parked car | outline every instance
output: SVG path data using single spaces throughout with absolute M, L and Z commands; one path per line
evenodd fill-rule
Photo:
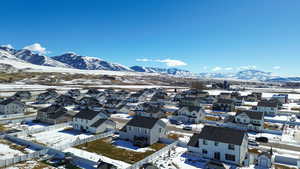
M 257 137 L 256 136 L 255 141 L 259 142 L 268 143 L 268 138 L 266 137 Z
M 257 142 L 253 140 L 249 140 L 248 143 L 249 145 L 254 146 L 258 146 L 258 143 Z
M 190 126 L 185 126 L 184 125 L 183 130 L 187 130 L 191 131 L 192 129 L 192 127 Z

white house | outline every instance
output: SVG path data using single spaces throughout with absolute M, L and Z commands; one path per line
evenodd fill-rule
M 279 106 L 277 102 L 273 101 L 268 101 L 265 100 L 258 102 L 256 110 L 260 112 L 262 112 L 266 115 L 276 115 L 278 112 Z
M 145 102 L 147 103 L 145 103 L 138 105 L 135 111 L 135 115 L 140 116 L 156 118 L 162 118 L 164 116 L 164 112 L 162 108 L 162 105 L 153 103 Z
M 101 111 L 95 111 L 87 109 L 83 110 L 82 110 L 77 114 L 73 117 L 73 119 L 72 124 L 74 129 L 83 131 L 87 131 L 93 133 L 98 133 L 103 132 L 109 129 L 115 129 L 116 125 L 115 123 L 110 121 L 106 121 L 109 117 L 109 115 L 105 110 Z
M 195 133 L 191 138 L 188 144 L 188 151 L 193 154 L 205 158 L 218 161 L 235 164 L 241 166 L 243 166 L 245 162 L 244 161 L 247 155 L 248 147 L 248 137 L 247 133 L 241 130 L 230 128 L 211 126 L 204 126 L 200 133 Z
M 16 99 L 9 98 L 9 99 L 4 100 L 0 102 L 0 113 L 3 114 L 11 114 L 24 113 L 25 111 L 25 104 L 20 101 Z
M 226 122 L 226 125 L 240 129 L 256 131 L 261 131 L 264 127 L 264 113 L 255 111 L 244 110 L 236 113 L 236 114 L 233 118 L 229 118 Z
M 195 106 L 186 106 L 179 108 L 174 114 L 173 118 L 177 120 L 185 123 L 200 123 L 205 117 L 205 111 L 201 108 L 203 107 Z
M 155 118 L 139 116 L 136 116 L 128 122 L 120 131 L 120 138 L 125 140 L 129 140 L 133 142 L 133 144 L 137 146 L 144 147 L 148 145 L 151 145 L 159 141 L 159 138 L 164 137 L 165 137 L 167 133 L 166 128 L 166 123 L 159 119 Z

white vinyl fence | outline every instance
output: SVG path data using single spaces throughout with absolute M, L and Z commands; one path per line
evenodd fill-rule
M 145 164 L 149 163 L 155 160 L 161 156 L 167 153 L 178 144 L 178 141 L 176 141 L 171 144 L 170 144 L 156 152 L 147 157 L 142 160 L 139 161 L 135 163 L 126 169 L 139 169 L 141 167 Z
M 65 144 L 65 145 L 53 147 L 54 149 L 61 150 L 61 151 L 66 149 L 72 147 L 90 142 L 100 139 L 105 138 L 110 136 L 114 136 L 112 135 L 116 132 L 113 130 L 100 134 L 90 137 L 82 139 L 79 139 L 79 138 L 73 142 Z
M 63 123 L 49 126 L 45 127 L 32 129 L 28 130 L 24 130 L 19 132 L 8 134 L 10 135 L 19 137 L 20 136 L 26 136 L 32 134 L 38 133 L 40 132 L 49 131 L 61 128 L 70 127 L 71 127 L 70 122 L 66 122 L 68 123 Z
M 6 167 L 14 164 L 17 163 L 29 160 L 36 158 L 38 158 L 42 156 L 43 155 L 47 154 L 48 150 L 49 149 L 44 149 L 42 150 L 28 154 L 22 155 L 7 159 L 3 160 L 0 160 L 0 167 Z

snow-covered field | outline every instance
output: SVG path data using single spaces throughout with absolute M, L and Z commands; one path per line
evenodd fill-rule
M 47 127 L 47 125 L 40 123 L 29 123 L 25 124 L 15 123 L 10 123 L 6 125 L 3 126 L 5 127 L 18 130 L 29 130 L 41 128 Z
M 9 145 L 4 144 L 0 143 L 0 160 L 4 160 L 6 159 L 13 158 L 15 156 L 23 155 L 23 153 L 18 150 L 11 149 L 9 146 Z
M 82 139 L 93 136 L 94 135 L 89 134 L 81 133 L 77 131 L 73 130 L 64 130 L 69 128 L 59 128 L 61 129 L 57 129 L 49 131 L 38 133 L 31 135 L 31 137 L 27 136 L 24 139 L 30 140 L 34 140 L 41 143 L 45 144 L 51 147 L 57 147 L 62 146 L 75 141 L 77 139 Z
M 55 169 L 55 167 L 49 166 L 45 164 L 43 164 L 37 161 L 31 160 L 21 163 L 18 163 L 11 166 L 9 167 L 4 168 L 7 169 L 35 169 L 39 168 L 46 169 Z
M 154 161 L 154 165 L 161 169 L 179 169 L 177 168 L 184 169 L 195 169 L 204 168 L 205 162 L 199 158 L 194 157 L 186 155 L 185 153 L 187 150 L 186 148 L 178 147 L 174 147 L 176 148 L 172 150 L 170 154 L 170 156 L 160 157 L 158 160 Z
M 122 168 L 126 168 L 130 166 L 130 164 L 120 161 L 111 159 L 107 157 L 94 153 L 88 152 L 80 149 L 74 148 L 69 148 L 65 150 L 64 151 L 64 152 L 68 152 L 72 153 L 77 156 L 96 162 L 98 162 L 100 158 L 101 160 L 102 161 L 112 164 L 116 166 L 121 169 Z

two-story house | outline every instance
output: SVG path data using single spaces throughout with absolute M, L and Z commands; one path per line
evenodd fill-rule
M 162 105 L 149 102 L 144 102 L 146 103 L 143 103 L 137 106 L 136 110 L 134 110 L 135 114 L 135 115 L 140 116 L 156 118 L 162 118 L 165 114 L 165 113 L 162 108 Z
M 273 116 L 277 114 L 278 112 L 279 106 L 277 102 L 275 101 L 261 100 L 263 101 L 258 102 L 256 109 L 257 111 L 262 112 L 266 115 L 270 115 Z
M 220 161 L 237 165 L 242 166 L 244 165 L 244 161 L 247 156 L 248 146 L 248 136 L 246 132 L 241 130 L 230 128 L 211 126 L 204 126 L 200 133 L 195 133 L 191 138 L 188 144 L 188 151 L 193 154 L 205 158 L 213 160 Z
M 4 115 L 11 114 L 16 114 L 21 113 L 22 115 L 25 111 L 25 107 L 26 107 L 24 103 L 16 99 L 12 98 L 9 98 L 0 102 L 0 114 L 6 114 Z
M 232 112 L 235 110 L 235 102 L 233 100 L 229 99 L 218 99 L 217 102 L 213 103 L 213 108 L 212 106 L 213 111 L 217 111 Z
M 238 111 L 235 116 L 226 122 L 228 125 L 229 126 L 240 129 L 244 130 L 261 131 L 264 127 L 264 113 L 262 112 L 253 111 L 249 110 L 245 110 L 241 111 Z
M 173 114 L 173 118 L 184 123 L 200 123 L 205 117 L 205 111 L 201 108 L 203 107 L 197 106 L 184 106 L 180 108 Z
M 116 123 L 108 119 L 110 116 L 107 111 L 104 110 L 100 111 L 95 111 L 87 109 L 81 111 L 73 117 L 72 125 L 75 130 L 85 131 L 93 133 L 99 133 L 104 132 L 108 130 L 115 129 L 116 127 Z
M 144 147 L 148 145 L 151 145 L 159 141 L 159 138 L 164 137 L 165 137 L 167 133 L 166 128 L 166 123 L 159 119 L 155 118 L 139 116 L 136 116 L 130 120 L 120 131 L 120 138 L 122 139 L 131 141 L 135 145 L 140 147 Z
M 58 105 L 52 105 L 45 108 L 38 110 L 36 119 L 39 121 L 50 124 L 56 124 L 65 122 L 72 121 L 72 115 L 68 114 L 68 110 L 63 107 L 64 106 Z

